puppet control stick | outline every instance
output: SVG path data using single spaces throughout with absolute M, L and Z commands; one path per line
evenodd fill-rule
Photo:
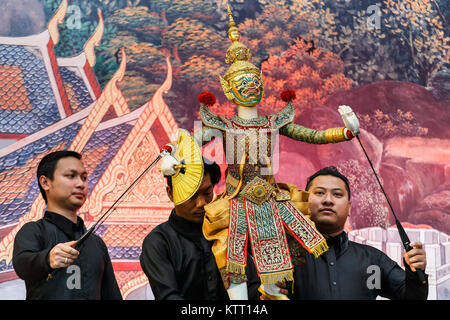
M 359 135 L 355 135 L 369 163 L 375 176 L 378 183 L 386 199 L 389 206 L 394 217 L 395 221 L 401 240 L 406 251 L 410 251 L 412 248 L 410 244 L 410 240 L 399 220 L 397 218 L 394 211 L 390 201 L 380 181 L 378 176 L 368 155 L 360 139 Z M 424 271 L 420 269 L 416 269 L 417 275 L 422 284 L 426 284 L 426 279 Z

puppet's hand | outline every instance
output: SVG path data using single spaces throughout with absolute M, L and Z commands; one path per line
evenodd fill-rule
M 344 105 L 340 105 L 342 106 L 339 106 L 338 110 L 343 120 L 346 127 L 347 128 L 352 132 L 354 136 L 358 135 L 360 133 L 359 128 L 359 121 L 352 109 L 348 106 Z
M 164 176 L 173 176 L 176 172 L 175 166 L 179 164 L 177 160 L 172 155 L 168 154 L 162 156 L 162 158 L 161 169 L 160 169 Z
M 161 148 L 161 150 L 162 162 L 160 171 L 162 172 L 164 176 L 170 176 L 175 175 L 176 171 L 174 167 L 175 166 L 179 164 L 177 160 L 173 156 L 175 153 L 175 147 L 173 144 L 169 143 L 165 145 Z

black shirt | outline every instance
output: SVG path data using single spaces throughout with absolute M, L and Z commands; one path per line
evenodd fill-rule
M 54 270 L 49 266 L 48 258 L 49 252 L 55 245 L 79 239 L 86 230 L 82 219 L 78 216 L 76 224 L 59 214 L 47 211 L 42 219 L 35 222 L 26 223 L 18 232 L 15 238 L 13 253 L 13 266 L 18 276 L 26 282 L 26 299 L 55 299 L 59 300 L 74 299 L 122 299 L 121 294 L 114 273 L 106 245 L 99 237 L 93 234 L 82 244 L 78 258 L 68 267 L 58 269 L 51 279 L 47 280 L 48 275 Z
M 180 217 L 172 210 L 168 220 L 154 228 L 146 237 L 143 242 L 140 260 L 142 268 L 147 277 L 156 300 L 225 300 L 229 299 L 219 272 L 211 249 L 213 242 L 205 239 L 203 235 L 201 223 L 194 223 Z M 259 295 L 257 291 L 259 283 L 254 266 L 249 258 L 249 265 L 247 269 L 249 294 L 249 299 L 258 299 Z
M 329 250 L 316 259 L 309 253 L 305 258 L 307 264 L 295 268 L 293 299 L 329 299 L 370 300 L 380 296 L 392 299 L 426 299 L 428 295 L 428 284 L 422 284 L 415 273 L 411 271 L 407 265 L 405 270 L 381 251 L 373 247 L 349 241 L 346 233 L 342 231 L 340 235 L 327 239 Z

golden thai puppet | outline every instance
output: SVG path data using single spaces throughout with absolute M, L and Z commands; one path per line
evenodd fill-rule
M 282 93 L 282 99 L 288 103 L 280 112 L 267 116 L 258 116 L 257 105 L 264 96 L 263 84 L 261 70 L 250 62 L 250 50 L 240 42 L 240 34 L 228 7 L 229 23 L 228 38 L 232 41 L 226 53 L 226 63 L 231 65 L 220 81 L 226 98 L 237 105 L 238 114 L 230 118 L 214 114 L 208 107 L 215 102 L 215 97 L 209 91 L 199 95 L 201 120 L 203 125 L 194 135 L 194 140 L 201 146 L 209 142 L 211 136 L 221 135 L 228 166 L 226 177 L 225 191 L 209 204 L 205 206 L 206 213 L 203 225 L 203 231 L 205 238 L 214 242 L 212 249 L 226 288 L 231 299 L 246 299 L 246 282 L 245 268 L 247 261 L 247 247 L 250 240 L 252 254 L 258 274 L 261 280 L 261 290 L 267 295 L 276 299 L 281 299 L 274 286 L 277 281 L 293 281 L 293 267 L 307 251 L 317 257 L 328 249 L 326 240 L 316 229 L 309 217 L 308 193 L 298 189 L 293 185 L 276 182 L 273 175 L 273 152 L 276 135 L 280 134 L 295 140 L 315 144 L 336 143 L 349 140 L 359 132 L 359 122 L 349 106 L 340 106 L 339 111 L 343 118 L 346 127 L 332 128 L 324 130 L 314 130 L 294 123 L 294 107 L 292 101 L 295 97 L 295 91 L 289 90 Z M 174 173 L 173 166 L 178 164 L 179 160 L 166 161 L 163 161 L 161 170 L 166 176 Z

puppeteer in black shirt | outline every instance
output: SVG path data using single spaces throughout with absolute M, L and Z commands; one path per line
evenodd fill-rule
M 106 245 L 101 238 L 94 234 L 90 235 L 79 250 L 80 254 L 70 266 L 57 270 L 51 279 L 47 280 L 48 275 L 54 270 L 49 266 L 48 256 L 50 251 L 55 245 L 79 239 L 86 231 L 83 221 L 79 216 L 76 224 L 59 214 L 47 211 L 42 219 L 25 224 L 19 231 L 15 237 L 13 255 L 13 266 L 18 276 L 25 281 L 27 299 L 67 300 L 72 299 L 76 300 L 85 299 L 93 300 L 122 299 L 121 293 L 114 275 L 113 269 Z
M 142 269 L 147 276 L 153 293 L 156 300 L 229 300 L 211 249 L 213 242 L 205 239 L 202 232 L 202 223 L 194 223 L 176 215 L 173 209 L 168 220 L 154 228 L 144 239 L 140 259 Z M 249 257 L 247 268 L 249 299 L 259 299 L 259 294 L 257 290 L 260 284 L 253 262 Z
M 342 299 L 353 300 L 372 300 L 380 296 L 391 299 L 409 299 L 426 300 L 428 295 L 428 282 L 423 285 L 415 273 L 405 263 L 405 271 L 394 261 L 381 251 L 370 246 L 349 241 L 346 232 L 327 239 L 329 250 L 316 259 L 308 254 L 305 258 L 306 264 L 295 268 L 293 299 L 319 299 L 338 300 Z M 379 274 L 379 282 L 375 279 Z

